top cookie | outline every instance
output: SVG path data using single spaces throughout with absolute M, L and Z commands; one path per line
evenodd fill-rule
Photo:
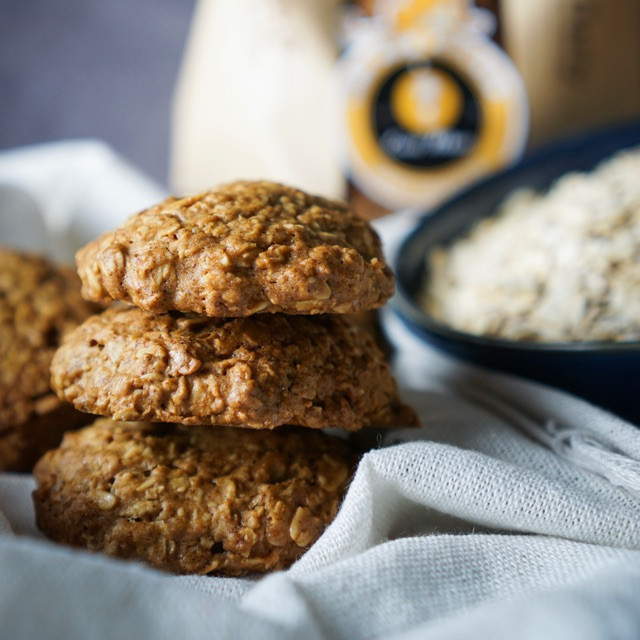
M 378 308 L 393 294 L 394 277 L 383 258 L 379 239 L 369 223 L 359 217 L 344 204 L 314 196 L 293 188 L 268 182 L 234 182 L 204 193 L 180 199 L 171 198 L 132 217 L 119 228 L 98 238 L 79 251 L 76 257 L 85 298 L 100 302 L 121 300 L 158 314 L 172 310 L 224 317 L 237 317 L 269 312 L 293 314 L 344 313 Z

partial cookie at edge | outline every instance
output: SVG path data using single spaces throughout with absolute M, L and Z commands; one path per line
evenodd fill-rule
M 63 431 L 89 422 L 92 418 L 76 411 L 62 402 L 52 393 L 49 382 L 49 366 L 54 353 L 64 334 L 98 310 L 97 306 L 84 301 L 80 295 L 80 280 L 71 268 L 55 264 L 40 256 L 20 252 L 0 247 L 0 470 L 27 471 L 44 451 L 58 443 Z

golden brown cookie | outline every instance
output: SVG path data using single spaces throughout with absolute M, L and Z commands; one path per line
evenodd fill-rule
M 357 458 L 344 441 L 322 433 L 290 428 L 266 431 L 141 423 L 117 423 L 103 418 L 90 427 L 66 434 L 60 447 L 45 454 L 33 470 L 38 486 L 33 494 L 38 526 L 53 540 L 125 558 L 140 559 L 160 569 L 183 574 L 205 574 L 213 572 L 230 575 L 286 568 L 314 543 L 335 515 Z
M 235 182 L 211 191 L 180 199 L 172 198 L 132 217 L 121 227 L 96 239 L 78 252 L 76 257 L 85 298 L 100 302 L 120 300 L 157 313 L 173 310 L 223 317 L 239 317 L 261 312 L 281 312 L 292 314 L 344 313 L 380 307 L 393 294 L 394 278 L 382 255 L 379 239 L 369 223 L 360 218 L 344 204 L 309 195 L 297 189 L 267 182 Z
M 77 325 L 98 309 L 80 297 L 80 281 L 72 269 L 54 264 L 41 257 L 0 248 L 0 470 L 28 471 L 42 453 L 59 443 L 63 430 L 88 423 L 90 418 L 61 402 L 51 390 L 49 382 L 49 365 L 63 334 Z
M 281 314 L 261 314 L 245 318 L 213 318 L 175 313 L 156 316 L 135 307 L 119 307 L 90 318 L 67 337 L 52 362 L 52 384 L 60 396 L 81 410 L 111 417 L 117 420 L 132 420 L 270 428 L 289 423 L 313 428 L 338 427 L 353 430 L 369 425 L 381 426 L 398 424 L 400 406 L 395 384 L 383 355 L 368 332 L 338 315 L 288 316 Z M 406 407 L 403 424 L 415 423 L 415 415 Z

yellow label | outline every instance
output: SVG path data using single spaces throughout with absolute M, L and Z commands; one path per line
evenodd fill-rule
M 343 111 L 345 119 L 346 153 L 352 181 L 369 197 L 388 208 L 431 206 L 473 180 L 511 161 L 521 153 L 526 140 L 528 113 L 525 93 L 517 72 L 503 52 L 486 38 L 458 33 L 430 48 L 410 54 L 402 44 L 390 45 L 386 56 L 364 46 L 359 52 L 355 45 L 343 61 Z
M 420 27 L 429 23 L 450 24 L 463 20 L 469 10 L 470 0 L 382 0 L 376 4 L 376 13 L 386 17 L 397 31 L 403 31 Z

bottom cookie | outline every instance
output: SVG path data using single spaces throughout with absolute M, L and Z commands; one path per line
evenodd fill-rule
M 355 465 L 356 456 L 344 441 L 310 429 L 286 427 L 272 431 L 140 423 L 120 423 L 102 418 L 89 427 L 65 435 L 60 447 L 45 454 L 33 469 L 37 484 L 33 495 L 38 525 L 45 534 L 57 541 L 121 557 L 141 560 L 163 570 L 181 574 L 207 574 L 238 575 L 286 568 L 312 545 L 335 515 Z

